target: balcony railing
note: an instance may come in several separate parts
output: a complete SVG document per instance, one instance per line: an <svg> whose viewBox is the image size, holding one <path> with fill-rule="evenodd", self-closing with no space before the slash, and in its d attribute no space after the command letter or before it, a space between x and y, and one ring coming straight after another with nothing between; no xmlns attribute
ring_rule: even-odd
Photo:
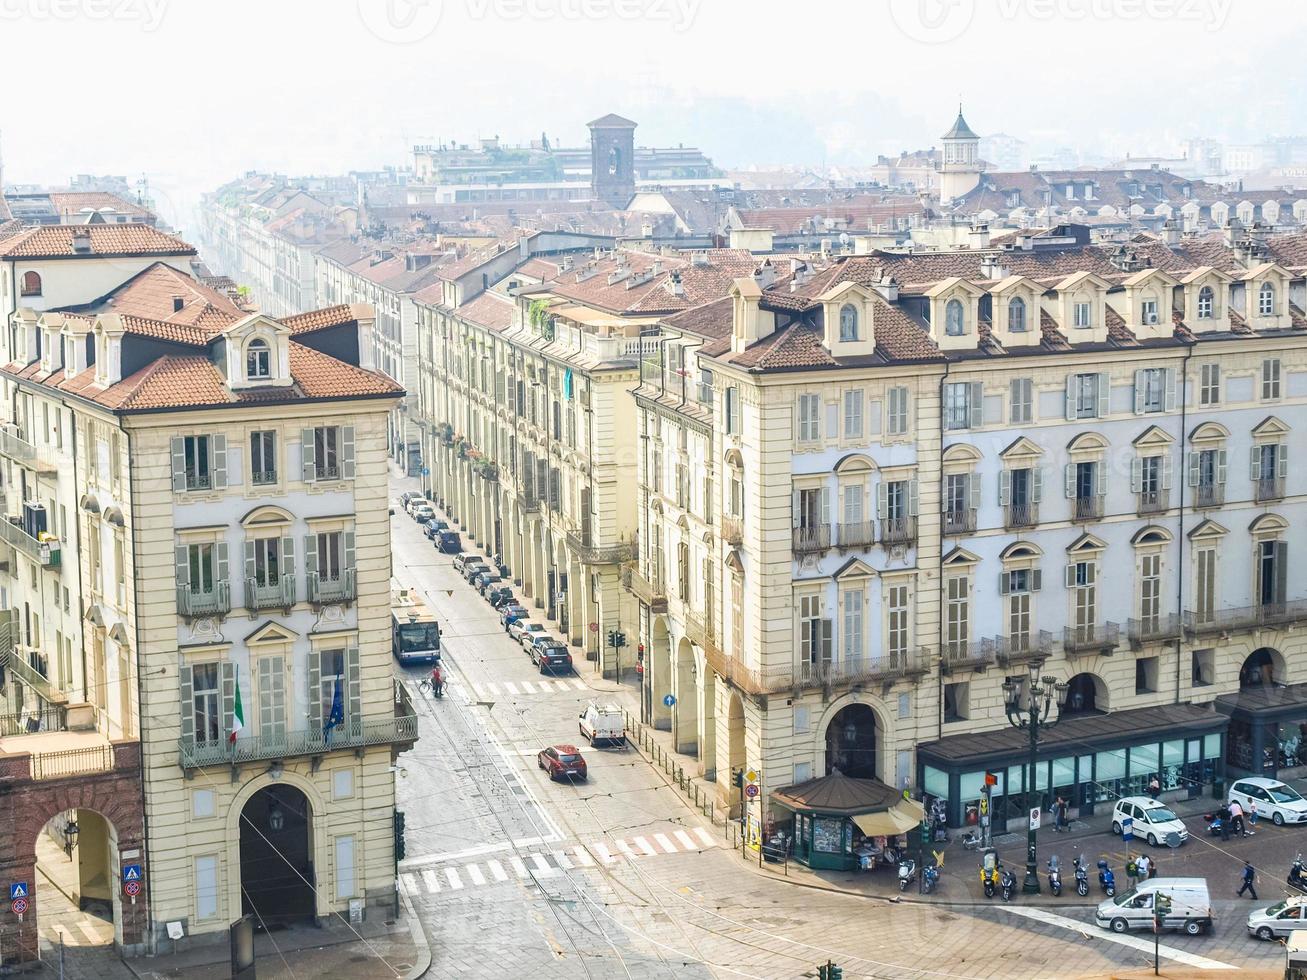
<svg viewBox="0 0 1307 980"><path fill-rule="evenodd" d="M1127 631L1132 649L1138 649L1149 643L1178 639L1181 634L1180 618L1174 614L1164 614L1150 617L1132 618L1128 620Z"/></svg>
<svg viewBox="0 0 1307 980"><path fill-rule="evenodd" d="M294 575L282 575L274 583L260 585L255 578L246 578L246 608L252 611L257 611L269 608L279 608L288 609L294 605L296 600L296 584Z"/></svg>
<svg viewBox="0 0 1307 980"><path fill-rule="evenodd" d="M1281 499L1285 492L1283 479L1278 477L1260 478L1254 481L1254 494L1256 502L1264 502Z"/></svg>
<svg viewBox="0 0 1307 980"><path fill-rule="evenodd" d="M350 719L328 731L321 725L315 725L305 730L237 738L234 743L224 738L201 742L192 737L184 737L178 740L179 764L184 770L210 766L318 755L341 749L355 749L373 745L414 743L417 739L417 718L408 705L409 714L398 714L402 707L397 700L395 717L370 719Z"/></svg>
<svg viewBox="0 0 1307 980"><path fill-rule="evenodd" d="M809 685L819 685L826 687L881 681L890 681L928 672L923 650L903 650L884 654L880 657L833 663L801 663L798 678L800 686Z"/></svg>
<svg viewBox="0 0 1307 980"><path fill-rule="evenodd" d="M1293 600L1288 602L1259 604L1210 610L1187 610L1184 617L1185 632L1192 636L1272 626L1289 626L1307 622L1307 600Z"/></svg>
<svg viewBox="0 0 1307 980"><path fill-rule="evenodd" d="M715 631L712 624L711 617L702 617L695 613L687 613L685 617L685 632L688 639L702 649L706 649L715 644Z"/></svg>
<svg viewBox="0 0 1307 980"><path fill-rule="evenodd" d="M1032 503L1020 503L1005 505L1005 528L1010 529L1035 526L1038 522L1038 504Z"/></svg>
<svg viewBox="0 0 1307 980"><path fill-rule="evenodd" d="M111 771L115 768L115 758L114 745L106 744L57 751L33 753L31 757L30 771L32 780L57 779Z"/></svg>
<svg viewBox="0 0 1307 980"><path fill-rule="evenodd" d="M24 439L19 430L13 427L0 428L0 454L39 471L54 471L57 467L52 455L44 449L39 449L33 444Z"/></svg>
<svg viewBox="0 0 1307 980"><path fill-rule="evenodd" d="M231 607L229 582L223 581L215 584L214 589L207 591L192 591L188 586L182 585L177 588L177 602L179 615L188 618L204 618L224 615L230 612Z"/></svg>
<svg viewBox="0 0 1307 980"><path fill-rule="evenodd" d="M203 474L189 471L185 475L185 487L187 491L207 490L212 489L213 484L212 477L206 473Z"/></svg>
<svg viewBox="0 0 1307 980"><path fill-rule="evenodd" d="M0 715L0 737L7 737L51 731L67 731L67 705L52 703L41 700L35 710L17 714Z"/></svg>
<svg viewBox="0 0 1307 980"><path fill-rule="evenodd" d="M944 512L944 534L949 535L955 535L973 532L976 528L977 514L976 510L969 508L958 510L949 510Z"/></svg>
<svg viewBox="0 0 1307 980"><path fill-rule="evenodd" d="M795 554L807 554L818 553L828 550L831 544L831 528L829 524L816 524L807 526L796 527L792 529L792 538L793 550Z"/></svg>
<svg viewBox="0 0 1307 980"><path fill-rule="evenodd" d="M357 598L355 568L344 568L337 577L324 577L317 571L311 572L307 575L306 584L308 601L322 605L350 603Z"/></svg>
<svg viewBox="0 0 1307 980"><path fill-rule="evenodd" d="M634 566L628 566L625 572L624 586L640 601L649 607L650 611L654 613L667 612L667 599L663 587L657 587L647 579Z"/></svg>
<svg viewBox="0 0 1307 980"><path fill-rule="evenodd" d="M733 547L739 547L743 541L743 521L740 517L723 516L721 520L721 533L725 542Z"/></svg>
<svg viewBox="0 0 1307 980"><path fill-rule="evenodd" d="M252 484L258 486L262 486L275 485L277 481L276 472L273 470L257 471L252 473Z"/></svg>
<svg viewBox="0 0 1307 980"><path fill-rule="evenodd" d="M1194 507L1199 508L1207 508L1223 506L1224 502L1224 484L1215 483L1199 484L1195 489Z"/></svg>
<svg viewBox="0 0 1307 980"><path fill-rule="evenodd" d="M1109 653L1120 646L1120 625L1111 621L1106 623L1064 628L1063 647L1068 654L1083 654L1087 653L1102 654Z"/></svg>
<svg viewBox="0 0 1307 980"><path fill-rule="evenodd" d="M842 549L862 549L872 546L875 542L875 526L873 521L868 520L840 524L837 531L838 547Z"/></svg>
<svg viewBox="0 0 1307 980"><path fill-rule="evenodd" d="M32 537L22 527L10 520L0 519L0 540L25 554L30 558L45 567L56 567L60 565L60 540L52 537L42 540Z"/></svg>
<svg viewBox="0 0 1307 980"><path fill-rule="evenodd" d="M885 545L904 545L913 543L916 539L917 531L917 519L911 516L886 518L881 521L881 543Z"/></svg>
<svg viewBox="0 0 1307 980"><path fill-rule="evenodd" d="M1050 631L1040 631L992 638L996 660L1003 665L1008 665L1046 659L1053 653L1053 637Z"/></svg>
<svg viewBox="0 0 1307 980"><path fill-rule="evenodd" d="M1169 492L1163 489L1143 491L1138 494L1138 514L1143 515L1160 513L1166 511L1169 506Z"/></svg>
<svg viewBox="0 0 1307 980"><path fill-rule="evenodd" d="M592 534L572 528L566 535L567 546L577 557L582 564L591 565L620 564L627 561L632 561L637 555L636 543L631 540L621 540L605 544L596 543Z"/></svg>
<svg viewBox="0 0 1307 980"><path fill-rule="evenodd" d="M13 647L2 661L5 669L26 687L36 693L41 700L52 703L66 703L67 695L53 685L44 673L32 664L31 660L34 650L26 647Z"/></svg>
<svg viewBox="0 0 1307 980"><path fill-rule="evenodd" d="M993 639L987 638L973 642L947 641L941 645L941 662L944 673L952 673L957 671L970 670L982 671L996 663L997 652Z"/></svg>
<svg viewBox="0 0 1307 980"><path fill-rule="evenodd" d="M1103 496L1098 494L1073 498L1073 520L1078 521L1102 519L1103 513Z"/></svg>

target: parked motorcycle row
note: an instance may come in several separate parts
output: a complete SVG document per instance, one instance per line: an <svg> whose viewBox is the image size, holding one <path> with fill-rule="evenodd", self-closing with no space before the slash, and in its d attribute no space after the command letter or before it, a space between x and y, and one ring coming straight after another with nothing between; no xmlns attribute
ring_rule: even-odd
<svg viewBox="0 0 1307 980"><path fill-rule="evenodd" d="M1017 874L1004 866L996 851L991 847L984 851L980 868L980 880L986 898L992 898L999 893L1004 901L1011 901L1017 892ZM1055 897L1061 895L1064 887L1060 859L1056 854L1046 861L1046 874L1048 890ZM1073 874L1075 892L1081 897L1086 897L1090 889L1086 858L1082 854L1075 857ZM1107 897L1113 897L1116 892L1114 873L1106 860L1098 860L1097 865L1099 885ZM1304 878L1304 891L1307 891L1307 878Z"/></svg>

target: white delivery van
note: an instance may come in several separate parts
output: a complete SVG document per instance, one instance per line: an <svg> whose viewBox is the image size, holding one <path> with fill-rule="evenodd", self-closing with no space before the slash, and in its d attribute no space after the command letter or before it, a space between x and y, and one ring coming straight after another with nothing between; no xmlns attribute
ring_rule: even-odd
<svg viewBox="0 0 1307 980"><path fill-rule="evenodd" d="M589 740L592 746L602 742L619 745L625 744L624 721L624 714L619 706L612 704L601 705L593 701L588 703L580 715L579 728L581 735Z"/></svg>
<svg viewBox="0 0 1307 980"><path fill-rule="evenodd" d="M1095 917L1097 924L1118 933L1139 929L1151 929L1153 925L1154 903L1158 895L1169 897L1171 909L1163 915L1163 928L1181 929L1190 936L1210 931L1213 923L1212 907L1206 880L1201 878L1165 878L1159 877L1141 882L1134 888L1103 901L1096 910Z"/></svg>

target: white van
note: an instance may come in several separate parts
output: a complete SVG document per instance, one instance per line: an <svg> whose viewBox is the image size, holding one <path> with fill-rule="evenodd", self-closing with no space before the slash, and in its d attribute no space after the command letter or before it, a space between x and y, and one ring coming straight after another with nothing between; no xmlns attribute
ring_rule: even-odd
<svg viewBox="0 0 1307 980"><path fill-rule="evenodd" d="M1164 915L1163 928L1183 929L1186 934L1195 935L1209 931L1213 924L1212 908L1206 880L1202 878L1164 878L1160 877L1141 882L1130 890L1103 901L1096 910L1095 917L1097 924L1120 934L1133 929L1151 929L1153 925L1153 913L1155 897L1160 894L1170 898L1170 911Z"/></svg>
<svg viewBox="0 0 1307 980"><path fill-rule="evenodd" d="M579 728L581 735L589 740L592 747L600 742L619 745L625 744L624 715L620 706L613 704L601 705L593 701L588 703L580 715Z"/></svg>

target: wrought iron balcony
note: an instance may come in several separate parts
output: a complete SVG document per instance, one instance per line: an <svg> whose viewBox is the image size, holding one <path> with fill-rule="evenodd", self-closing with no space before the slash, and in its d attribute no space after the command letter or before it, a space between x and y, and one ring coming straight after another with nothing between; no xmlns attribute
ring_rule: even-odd
<svg viewBox="0 0 1307 980"><path fill-rule="evenodd" d="M185 487L187 491L199 491L212 489L213 483L211 475L207 473L202 473L187 471L184 478L185 482Z"/></svg>
<svg viewBox="0 0 1307 980"><path fill-rule="evenodd" d="M885 518L881 522L881 544L886 545L906 545L915 542L917 534L917 518L910 516Z"/></svg>
<svg viewBox="0 0 1307 980"><path fill-rule="evenodd" d="M1260 478L1254 481L1254 491L1255 501L1259 503L1282 499L1285 493L1285 481L1278 477L1269 477L1267 478Z"/></svg>
<svg viewBox="0 0 1307 980"><path fill-rule="evenodd" d="M654 613L662 613L667 611L667 599L664 589L660 586L656 586L642 575L635 566L628 566L624 574L624 586L640 601L649 607L650 611Z"/></svg>
<svg viewBox="0 0 1307 980"><path fill-rule="evenodd" d="M316 571L310 572L306 578L307 597L309 602L322 605L348 604L357 598L356 577L354 568L344 568L337 577L325 577Z"/></svg>
<svg viewBox="0 0 1307 980"><path fill-rule="evenodd" d="M1099 494L1093 494L1088 496L1078 496L1073 499L1072 520L1077 521L1096 520L1102 518L1104 509L1103 504L1103 496Z"/></svg>
<svg viewBox="0 0 1307 980"><path fill-rule="evenodd" d="M1038 524L1038 504L1034 503L1019 503L1005 505L1005 528L1012 529L1027 527L1032 527Z"/></svg>
<svg viewBox="0 0 1307 980"><path fill-rule="evenodd" d="M721 533L724 541L733 547L739 547L743 541L743 521L740 517L723 516L721 520Z"/></svg>
<svg viewBox="0 0 1307 980"><path fill-rule="evenodd" d="M417 740L417 719L415 713L399 714L400 707L397 703L395 718L346 719L345 723L330 730L319 724L302 730L272 735L256 735L249 737L238 737L234 743L225 738L208 741L197 741L193 736L178 739L179 765L186 770L210 766L321 755L339 749L355 749L376 745L410 745Z"/></svg>
<svg viewBox="0 0 1307 980"><path fill-rule="evenodd" d="M1141 491L1138 495L1138 506L1137 513L1141 515L1155 514L1166 511L1169 506L1169 491L1162 489L1147 491Z"/></svg>
<svg viewBox="0 0 1307 980"><path fill-rule="evenodd" d="M577 557L582 564L591 565L619 564L634 560L637 554L635 541L624 540L603 544L597 543L587 529L568 529L566 536L567 546Z"/></svg>
<svg viewBox="0 0 1307 980"><path fill-rule="evenodd" d="M1209 508L1223 506L1225 497L1224 490L1224 484L1218 483L1199 484L1195 489L1194 508Z"/></svg>
<svg viewBox="0 0 1307 980"><path fill-rule="evenodd" d="M837 544L840 549L865 549L875 544L875 526L872 520L839 524L837 532Z"/></svg>
<svg viewBox="0 0 1307 980"><path fill-rule="evenodd" d="M1106 623L1064 628L1063 648L1069 654L1108 654L1120 646L1120 625L1111 621Z"/></svg>
<svg viewBox="0 0 1307 980"><path fill-rule="evenodd" d="M294 575L281 575L274 583L260 585L255 578L246 578L246 608L252 611L257 611L269 608L279 608L288 609L296 603L296 584Z"/></svg>
<svg viewBox="0 0 1307 980"><path fill-rule="evenodd" d="M23 437L21 430L13 426L0 427L0 454L30 468L40 471L51 472L57 470L57 465L51 453L44 449L39 449Z"/></svg>
<svg viewBox="0 0 1307 980"><path fill-rule="evenodd" d="M878 658L869 658L843 662L801 663L798 678L799 686L818 685L826 688L873 682L890 682L928 672L924 650L901 650L883 654Z"/></svg>
<svg viewBox="0 0 1307 980"><path fill-rule="evenodd" d="M256 471L252 473L252 484L258 486L265 486L274 485L278 482L275 470L267 470L265 471Z"/></svg>
<svg viewBox="0 0 1307 980"><path fill-rule="evenodd" d="M189 619L221 616L230 612L231 607L229 582L224 581L215 583L214 588L208 591L194 591L186 585L177 587L177 602L179 615Z"/></svg>
<svg viewBox="0 0 1307 980"><path fill-rule="evenodd" d="M0 715L0 737L9 737L46 731L67 731L67 705L40 700L36 709L18 714Z"/></svg>
<svg viewBox="0 0 1307 980"><path fill-rule="evenodd" d="M1148 643L1161 642L1177 639L1181 636L1180 618L1174 614L1128 619L1127 631L1132 649L1138 650Z"/></svg>
<svg viewBox="0 0 1307 980"><path fill-rule="evenodd" d="M1002 665L1009 665L1047 659L1053 652L1053 637L1050 631L1041 631L994 637L992 641L997 662Z"/></svg>
<svg viewBox="0 0 1307 980"><path fill-rule="evenodd" d="M706 649L715 644L715 630L710 616L704 616L687 611L685 615L685 633L687 638L702 649Z"/></svg>
<svg viewBox="0 0 1307 980"><path fill-rule="evenodd" d="M1189 636L1197 636L1268 627L1280 627L1296 625L1307 621L1307 600L1294 600L1286 602L1259 604L1210 610L1187 610L1184 617L1184 629Z"/></svg>
<svg viewBox="0 0 1307 980"><path fill-rule="evenodd" d="M976 528L977 522L977 513L975 509L968 508L957 510L949 510L944 512L944 534L949 535L956 535L973 532Z"/></svg>
<svg viewBox="0 0 1307 980"><path fill-rule="evenodd" d="M792 542L793 552L797 555L819 553L829 549L831 542L831 528L829 524L815 524L792 528Z"/></svg>
<svg viewBox="0 0 1307 980"><path fill-rule="evenodd" d="M954 641L945 641L940 648L942 670L946 674L969 670L983 671L996 663L997 652L993 639L986 638L976 642Z"/></svg>
<svg viewBox="0 0 1307 980"><path fill-rule="evenodd" d="M52 537L41 540L31 536L19 525L10 520L0 520L0 540L13 547L41 565L47 567L58 567L60 562L61 545L59 539Z"/></svg>

